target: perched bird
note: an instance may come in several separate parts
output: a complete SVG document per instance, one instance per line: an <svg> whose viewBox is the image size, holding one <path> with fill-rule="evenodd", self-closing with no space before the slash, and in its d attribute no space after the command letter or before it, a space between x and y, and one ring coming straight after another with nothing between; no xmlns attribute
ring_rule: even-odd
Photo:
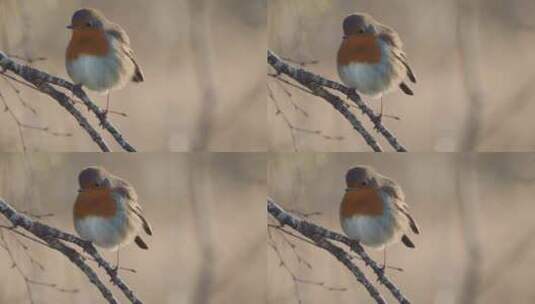
<svg viewBox="0 0 535 304"><path fill-rule="evenodd" d="M152 230L150 225L143 215L141 207L138 202L138 197L132 185L122 178L112 175L102 167L87 167L81 171L78 177L79 185L78 195L73 210L75 230L82 239L89 241L100 247L114 251L134 241L141 249L148 249L147 245L139 235L142 228L148 235L152 235Z"/></svg>
<svg viewBox="0 0 535 304"><path fill-rule="evenodd" d="M109 107L109 91L123 87L129 80L136 82L142 82L144 77L140 67L135 61L129 38L125 31L117 24L110 22L97 9L83 8L75 12L72 17L71 24L66 27L73 31L66 52L66 68L69 75L76 85L88 87L88 89L104 93L108 93L106 113Z"/></svg>
<svg viewBox="0 0 535 304"><path fill-rule="evenodd" d="M363 13L355 13L346 17L343 22L343 28L344 36L337 55L337 64L339 77L345 85L371 97L381 97L390 90L397 86L406 94L413 96L413 92L405 82L406 77L415 84L416 79L410 67L406 56L402 49L402 43L397 31L378 22L370 15Z"/></svg>
<svg viewBox="0 0 535 304"><path fill-rule="evenodd" d="M372 167L358 166L349 170L346 174L346 191L340 206L340 223L345 234L350 238L359 242L364 245L382 250L388 245L400 241L409 248L415 248L414 244L406 234L409 229L418 235L420 231L416 222L410 214L401 187L393 180L376 172ZM385 253L385 265L386 263L386 251Z"/></svg>

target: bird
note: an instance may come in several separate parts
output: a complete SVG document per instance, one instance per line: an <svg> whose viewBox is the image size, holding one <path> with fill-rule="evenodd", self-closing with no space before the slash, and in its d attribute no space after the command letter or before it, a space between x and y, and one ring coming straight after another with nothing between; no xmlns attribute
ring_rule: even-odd
<svg viewBox="0 0 535 304"><path fill-rule="evenodd" d="M117 251L117 270L119 263L119 248L127 245L134 241L137 246L142 249L148 249L148 246L139 234L143 228L145 234L152 235L152 230L151 226L144 216L134 188L129 182L108 172L104 167L90 166L82 169L78 176L79 190L73 209L74 226L77 233L81 238L103 248L113 251Z"/></svg>
<svg viewBox="0 0 535 304"><path fill-rule="evenodd" d="M386 247L400 241L407 247L415 249L415 244L407 235L409 230L416 234L420 234L420 228L409 212L405 197L400 185L393 180L380 174L373 168L369 166L357 166L348 170L345 177L346 183L346 189L339 210L340 223L343 231L349 238L369 247L377 249L384 249L384 260L383 267L386 267Z"/></svg>
<svg viewBox="0 0 535 304"><path fill-rule="evenodd" d="M398 33L393 29L375 20L371 15L364 13L355 13L347 16L343 21L343 38L337 54L337 70L340 78L346 86L372 98L381 97L381 115L382 113L382 96L398 86L406 95L414 95L413 90L406 84L406 78L416 84L416 79L412 70L409 65L407 57L402 48L402 42Z"/></svg>
<svg viewBox="0 0 535 304"><path fill-rule="evenodd" d="M111 90L120 89L129 81L137 83L144 81L144 75L134 56L134 53L130 46L130 39L120 25L111 22L98 10L90 8L82 8L72 14L71 23L66 27L72 31L71 38L66 50L65 64L68 75L75 82L75 86L82 87L108 95L106 109L103 113L104 117L108 112L109 106L109 94Z"/></svg>

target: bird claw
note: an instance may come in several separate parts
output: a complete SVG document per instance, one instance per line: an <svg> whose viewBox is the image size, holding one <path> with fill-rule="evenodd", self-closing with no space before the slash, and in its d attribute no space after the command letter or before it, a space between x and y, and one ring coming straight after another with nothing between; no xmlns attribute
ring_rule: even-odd
<svg viewBox="0 0 535 304"><path fill-rule="evenodd" d="M357 90L353 88L349 88L351 89L347 92L346 91L346 96L348 99L352 99L352 97L358 95Z"/></svg>
<svg viewBox="0 0 535 304"><path fill-rule="evenodd" d="M74 86L73 84L72 90L73 94L77 91L81 91L82 89L82 84L75 84Z"/></svg>
<svg viewBox="0 0 535 304"><path fill-rule="evenodd" d="M105 120L106 121L107 120L108 110L102 110L99 115L99 120L100 120L99 124L102 128Z"/></svg>
<svg viewBox="0 0 535 304"><path fill-rule="evenodd" d="M119 265L115 265L110 271L110 281L113 282L115 277L117 277L119 268Z"/></svg>
<svg viewBox="0 0 535 304"><path fill-rule="evenodd" d="M75 98L76 94L77 91L81 91L82 89L82 84L74 84L71 90L71 96L69 101L74 105L76 104Z"/></svg>
<svg viewBox="0 0 535 304"><path fill-rule="evenodd" d="M374 130L379 131L379 125L381 125L383 116L382 112L381 114L375 115L374 116L373 123L374 121Z"/></svg>
<svg viewBox="0 0 535 304"><path fill-rule="evenodd" d="M384 264L382 265L380 265L378 270L379 274L378 273L377 281L379 282L384 275L385 275L386 271L386 265Z"/></svg>
<svg viewBox="0 0 535 304"><path fill-rule="evenodd" d="M92 244L92 242L90 241L83 240L83 242L82 247L85 252L90 253L93 251Z"/></svg>

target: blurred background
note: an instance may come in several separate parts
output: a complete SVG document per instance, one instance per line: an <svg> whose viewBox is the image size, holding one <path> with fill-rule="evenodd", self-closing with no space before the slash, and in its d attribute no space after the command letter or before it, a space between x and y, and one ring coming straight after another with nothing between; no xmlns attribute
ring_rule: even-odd
<svg viewBox="0 0 535 304"><path fill-rule="evenodd" d="M183 151L198 150L221 151L254 151L265 150L267 133L265 99L266 0L158 0L154 1L132 0L109 1L101 0L86 1L62 0L0 0L0 51L24 58L47 58L33 63L35 67L69 80L64 65L65 50L70 39L70 32L66 28L74 11L82 7L98 8L112 21L120 24L128 33L137 60L145 74L145 82L138 84L131 83L121 90L111 92L111 110L127 113L128 118L111 114L110 119L139 151ZM31 151L94 151L98 148L65 110L46 96L1 76L0 91L9 107L21 122L30 126L51 128L48 133L28 128L23 129L26 148ZM19 151L23 149L15 120L9 111L0 115L0 151ZM101 107L105 106L107 96L88 91L89 96ZM72 133L72 137L54 136L51 132ZM21 103L21 99L36 110L35 114ZM87 114L85 107L79 108Z"/></svg>
<svg viewBox="0 0 535 304"><path fill-rule="evenodd" d="M145 215L152 225L155 235L144 237L150 248L145 252L133 244L120 250L120 266L136 269L137 273L121 272L122 277L145 303L250 303L265 299L266 271L266 228L265 205L259 203L266 198L266 157L260 154L197 153L197 155L182 153L97 154L93 153L56 154L30 153L26 158L20 153L1 153L0 158L0 194L18 210L37 215L54 214L42 217L41 221L68 232L75 233L72 221L72 209L77 193L77 174L87 165L100 165L106 167L110 172L131 182L137 191ZM32 303L103 303L101 295L82 273L62 255L0 227L0 303L30 303L29 296L23 277L13 265L5 246L9 246L17 264L29 279L52 284L57 284L57 288L79 289L79 293L65 293L49 287L30 284ZM100 249L101 254L114 265L117 253ZM121 302L127 302L118 289L110 287ZM104 283L111 286L105 274L98 269ZM6 219L0 214L0 225L7 225ZM95 268L94 262L87 262Z"/></svg>
<svg viewBox="0 0 535 304"><path fill-rule="evenodd" d="M387 248L388 265L404 268L403 272L387 269L387 274L413 303L533 303L535 296L532 282L535 274L532 266L535 262L535 224L533 220L533 193L535 186L535 154L513 153L466 154L431 153L389 154L338 153L334 154L313 153L284 154L270 154L268 161L268 191L271 197L284 208L309 215L308 219L329 229L342 232L338 219L338 208L344 193L346 171L356 165L372 165L379 172L397 181L403 188L412 214L421 226L422 234L411 236L417 249L408 249L400 243ZM288 270L280 264L280 259L275 250L268 248L268 303L298 303L299 297L303 303L372 303L371 298L350 272L332 256L323 250L287 235L283 236L276 230L270 228L271 237L267 242L277 247L283 260L297 278L313 282L295 284ZM383 259L383 251L367 250L372 258L381 263ZM375 276L357 259L356 264L364 270L371 282L375 283ZM380 290L389 302L396 302L382 285ZM345 291L334 291L327 288L345 288ZM294 244L293 250L287 240ZM267 223L275 223L270 218Z"/></svg>
<svg viewBox="0 0 535 304"><path fill-rule="evenodd" d="M341 24L344 17L354 12L367 12L383 23L396 29L404 42L404 47L418 82L413 87L415 95L411 97L398 90L384 97L385 113L401 117L401 121L385 118L384 122L411 151L532 151L535 147L535 140L530 131L535 125L531 115L535 110L535 89L532 84L535 78L533 69L525 68L535 65L535 22L531 14L535 9L535 2L530 0L450 0L436 1L414 0L308 0L271 0L268 7L269 47L279 55L300 62L318 61L320 63L307 65L306 69L337 81L336 54L342 38ZM345 137L341 140L329 140L309 132L295 132L295 147L301 151L370 151L363 141L355 132L347 121L326 102L270 78L268 82L280 108L294 126L320 132L324 135ZM271 100L268 104L268 119L270 127L270 151L291 151L295 148L287 125ZM379 101L367 100L371 107L379 111ZM306 111L308 116L295 109L294 104Z"/></svg>

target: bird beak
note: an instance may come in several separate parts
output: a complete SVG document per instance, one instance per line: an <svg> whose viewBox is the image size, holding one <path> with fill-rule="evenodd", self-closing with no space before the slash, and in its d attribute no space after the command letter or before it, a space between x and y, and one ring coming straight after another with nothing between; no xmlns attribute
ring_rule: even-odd
<svg viewBox="0 0 535 304"><path fill-rule="evenodd" d="M83 191L82 189L78 189L79 194L80 192L84 192Z"/></svg>
<svg viewBox="0 0 535 304"><path fill-rule="evenodd" d="M71 25L67 25L66 28L69 29L73 29L73 26Z"/></svg>

